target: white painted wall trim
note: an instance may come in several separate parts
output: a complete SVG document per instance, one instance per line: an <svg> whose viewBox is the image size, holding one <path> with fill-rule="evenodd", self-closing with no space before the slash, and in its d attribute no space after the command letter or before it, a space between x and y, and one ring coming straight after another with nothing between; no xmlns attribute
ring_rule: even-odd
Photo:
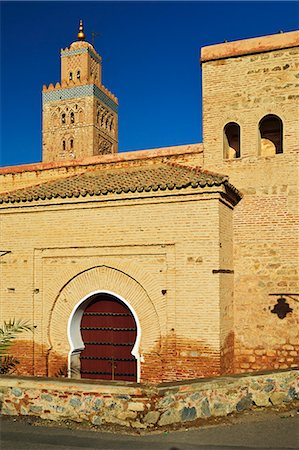
<svg viewBox="0 0 299 450"><path fill-rule="evenodd" d="M84 310L95 295L102 294L108 294L124 303L128 308L132 314L135 320L137 328L137 335L135 343L131 353L137 359L137 382L140 382L140 352L141 328L139 320L136 312L129 302L119 295L111 291L105 290L98 290L90 293L84 297L77 303L73 309L68 321L67 333L70 346L70 350L68 356L68 377L71 378L71 364L72 356L76 354L80 354L85 347L82 338L80 330L80 325Z"/></svg>

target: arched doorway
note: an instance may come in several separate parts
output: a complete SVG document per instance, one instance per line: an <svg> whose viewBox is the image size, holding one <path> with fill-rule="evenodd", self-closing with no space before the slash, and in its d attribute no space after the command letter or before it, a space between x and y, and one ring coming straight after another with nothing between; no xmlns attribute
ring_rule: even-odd
<svg viewBox="0 0 299 450"><path fill-rule="evenodd" d="M138 319L134 311L125 300L109 292L95 292L80 302L74 310L69 320L69 332L72 349L70 356L71 367L76 367L75 376L80 372L80 378L108 380L139 381L139 355L138 350L140 338L140 327ZM77 355L77 362L74 366L71 362L74 355Z"/></svg>

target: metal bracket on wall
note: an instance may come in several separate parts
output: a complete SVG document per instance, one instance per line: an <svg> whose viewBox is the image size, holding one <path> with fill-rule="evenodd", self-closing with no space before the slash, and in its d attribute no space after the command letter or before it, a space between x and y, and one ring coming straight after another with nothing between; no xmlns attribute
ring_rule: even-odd
<svg viewBox="0 0 299 450"><path fill-rule="evenodd" d="M6 256L5 255L13 252L6 250L0 250L0 257L2 256Z"/></svg>
<svg viewBox="0 0 299 450"><path fill-rule="evenodd" d="M299 294L299 293L272 293L268 295L270 296L274 296L281 297L285 296L288 297L297 302L299 302L299 298L298 299L296 298L292 298L295 297L299 297Z"/></svg>
<svg viewBox="0 0 299 450"><path fill-rule="evenodd" d="M299 297L299 294L289 293L275 293L273 294L269 294L269 296L278 296L277 302L271 311L273 314L277 314L277 315L280 319L284 319L288 313L290 313L294 310L289 305L284 297L287 297L295 301L299 301L298 299L292 297Z"/></svg>

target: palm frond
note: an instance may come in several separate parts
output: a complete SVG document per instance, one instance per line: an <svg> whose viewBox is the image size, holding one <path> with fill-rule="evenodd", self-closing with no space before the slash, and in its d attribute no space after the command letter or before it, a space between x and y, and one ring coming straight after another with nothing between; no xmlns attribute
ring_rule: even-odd
<svg viewBox="0 0 299 450"><path fill-rule="evenodd" d="M8 321L4 321L2 327L0 327L0 355L7 355L7 351L11 346L13 344L13 340L16 338L19 333L26 331L32 331L33 327L29 325L27 321L11 319Z"/></svg>
<svg viewBox="0 0 299 450"><path fill-rule="evenodd" d="M16 358L11 355L3 355L5 356L0 356L0 374L4 374L11 373L16 366L19 362Z"/></svg>

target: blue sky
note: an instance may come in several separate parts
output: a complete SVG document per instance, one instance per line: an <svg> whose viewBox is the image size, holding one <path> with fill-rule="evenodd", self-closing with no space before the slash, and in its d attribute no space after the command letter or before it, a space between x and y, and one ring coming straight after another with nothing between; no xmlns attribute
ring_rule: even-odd
<svg viewBox="0 0 299 450"><path fill-rule="evenodd" d="M111 1L77 2L23 2L1 1L1 141L0 166L36 162L41 160L41 92L43 84L56 83L60 78L60 49L67 47L76 39L79 19L84 19L86 40L91 41L91 31L100 33L95 42L95 48L103 58L103 84L119 98L119 151L126 151L201 142L201 80L199 60L200 48L205 45L246 38L295 30L299 23L299 2L277 1L228 2L224 1L162 2L115 2Z"/></svg>

